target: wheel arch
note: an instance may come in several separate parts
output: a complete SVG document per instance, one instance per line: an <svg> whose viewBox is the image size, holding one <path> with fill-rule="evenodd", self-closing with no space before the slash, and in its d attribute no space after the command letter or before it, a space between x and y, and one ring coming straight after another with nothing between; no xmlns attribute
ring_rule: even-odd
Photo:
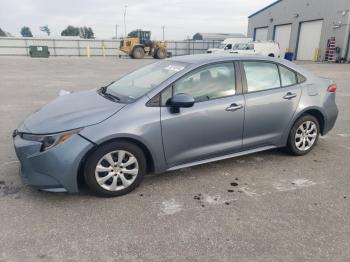
<svg viewBox="0 0 350 262"><path fill-rule="evenodd" d="M138 139L129 137L115 137L117 138L112 138L102 142L99 144L97 144L86 153L80 162L78 170L77 178L77 182L78 188L79 189L85 184L84 175L84 170L86 162L90 155L94 153L98 148L108 143L114 142L117 141L123 141L135 144L136 145L142 150L145 155L147 163L147 173L151 173L155 171L155 168L154 159L152 155L150 150L148 148L143 142Z"/></svg>
<svg viewBox="0 0 350 262"><path fill-rule="evenodd" d="M315 108L311 108L303 111L295 120L295 121L301 117L303 115L308 114L314 116L318 121L320 128L320 132L323 136L325 125L325 117L324 113L320 110Z"/></svg>
<svg viewBox="0 0 350 262"><path fill-rule="evenodd" d="M325 114L322 110L321 108L315 107L308 107L297 113L293 118L288 127L284 132L284 133L281 140L280 141L279 146L285 146L287 143L290 131L293 126L298 119L302 116L306 114L309 114L313 116L318 120L320 127L320 131L321 135L323 135L325 128L325 124L326 118Z"/></svg>
<svg viewBox="0 0 350 262"><path fill-rule="evenodd" d="M308 114L313 116L318 120L320 127L320 134L321 132L322 136L324 131L326 118L324 113L321 108L315 107L309 107L311 108L306 108L298 113L294 118L289 128L289 130L293 127L294 123L302 116Z"/></svg>

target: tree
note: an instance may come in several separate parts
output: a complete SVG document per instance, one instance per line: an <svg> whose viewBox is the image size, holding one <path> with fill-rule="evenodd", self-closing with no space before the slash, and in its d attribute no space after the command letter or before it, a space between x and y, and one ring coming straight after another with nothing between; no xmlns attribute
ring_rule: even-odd
<svg viewBox="0 0 350 262"><path fill-rule="evenodd" d="M80 27L80 37L86 39L93 39L95 38L94 35L93 31L91 27L89 27L83 26L85 27Z"/></svg>
<svg viewBox="0 0 350 262"><path fill-rule="evenodd" d="M33 37L32 33L29 27L25 26L22 27L20 32L23 37Z"/></svg>
<svg viewBox="0 0 350 262"><path fill-rule="evenodd" d="M69 25L68 27L61 32L61 36L79 36L82 38L87 39L91 39L95 38L94 35L92 28L84 26L79 28L80 27L76 27Z"/></svg>
<svg viewBox="0 0 350 262"><path fill-rule="evenodd" d="M0 36L7 36L5 32L0 28Z"/></svg>
<svg viewBox="0 0 350 262"><path fill-rule="evenodd" d="M78 27L76 27L69 25L68 27L61 32L61 36L78 36L80 35L80 31Z"/></svg>
<svg viewBox="0 0 350 262"><path fill-rule="evenodd" d="M49 25L44 25L46 26L41 26L40 29L42 31L46 33L47 33L48 37L50 34L50 30L48 26Z"/></svg>

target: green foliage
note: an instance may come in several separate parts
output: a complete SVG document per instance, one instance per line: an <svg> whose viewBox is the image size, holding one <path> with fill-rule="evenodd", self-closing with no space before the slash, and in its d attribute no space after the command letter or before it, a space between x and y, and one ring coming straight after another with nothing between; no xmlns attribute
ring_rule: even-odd
<svg viewBox="0 0 350 262"><path fill-rule="evenodd" d="M0 28L0 36L7 36L5 32Z"/></svg>
<svg viewBox="0 0 350 262"><path fill-rule="evenodd" d="M68 27L61 32L61 36L78 36L80 35L80 31L78 27L76 27L69 25Z"/></svg>
<svg viewBox="0 0 350 262"><path fill-rule="evenodd" d="M76 27L69 25L68 27L61 32L61 36L79 36L82 38L87 39L91 39L95 38L94 35L93 31L91 27L85 27L87 26L81 27Z"/></svg>
<svg viewBox="0 0 350 262"><path fill-rule="evenodd" d="M95 38L94 35L93 31L91 27L89 27L83 26L85 27L81 27L80 30L80 37L84 38L85 39L93 39Z"/></svg>
<svg viewBox="0 0 350 262"><path fill-rule="evenodd" d="M47 33L48 37L50 34L50 28L49 30L48 25L44 25L46 26L41 26L40 29L42 31L46 33Z"/></svg>
<svg viewBox="0 0 350 262"><path fill-rule="evenodd" d="M33 37L32 33L29 27L25 26L22 27L20 32L23 37Z"/></svg>

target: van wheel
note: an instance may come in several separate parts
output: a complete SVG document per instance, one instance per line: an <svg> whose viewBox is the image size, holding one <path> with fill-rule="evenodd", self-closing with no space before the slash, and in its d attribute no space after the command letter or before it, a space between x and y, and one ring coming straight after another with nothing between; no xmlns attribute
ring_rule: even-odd
<svg viewBox="0 0 350 262"><path fill-rule="evenodd" d="M84 175L85 180L90 190L98 196L111 197L124 195L135 189L142 181L146 173L146 159L143 152L139 147L132 143L121 141L111 142L100 147L88 158L85 166Z"/></svg>
<svg viewBox="0 0 350 262"><path fill-rule="evenodd" d="M271 53L272 54L267 55L270 57L275 57L275 55Z"/></svg>
<svg viewBox="0 0 350 262"><path fill-rule="evenodd" d="M287 147L292 154L297 156L301 156L306 154L310 152L316 144L319 138L320 128L318 120L314 116L310 115L304 115L297 120L290 131Z"/></svg>

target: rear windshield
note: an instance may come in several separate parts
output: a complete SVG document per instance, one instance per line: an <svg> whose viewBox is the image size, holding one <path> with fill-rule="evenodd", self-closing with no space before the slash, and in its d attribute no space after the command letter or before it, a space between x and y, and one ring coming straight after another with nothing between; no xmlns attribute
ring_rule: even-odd
<svg viewBox="0 0 350 262"><path fill-rule="evenodd" d="M121 103L129 103L134 101L147 93L175 74L183 70L188 64L165 60L167 61L160 61L143 67L131 73L126 75L113 83L107 87L106 93L108 93L119 98Z"/></svg>

